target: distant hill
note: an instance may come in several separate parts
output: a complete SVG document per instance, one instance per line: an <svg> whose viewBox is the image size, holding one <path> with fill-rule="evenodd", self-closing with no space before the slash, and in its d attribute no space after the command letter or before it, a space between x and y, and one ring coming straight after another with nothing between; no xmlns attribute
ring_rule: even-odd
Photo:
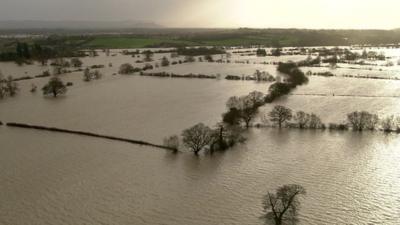
<svg viewBox="0 0 400 225"><path fill-rule="evenodd" d="M161 28L161 26L153 22L149 21L95 21L51 21L29 20L23 20L19 21L15 20L8 20L6 21L0 21L0 30L15 30L38 29L75 29L73 30L82 29L94 29L92 30L101 29L121 29L144 28Z"/></svg>

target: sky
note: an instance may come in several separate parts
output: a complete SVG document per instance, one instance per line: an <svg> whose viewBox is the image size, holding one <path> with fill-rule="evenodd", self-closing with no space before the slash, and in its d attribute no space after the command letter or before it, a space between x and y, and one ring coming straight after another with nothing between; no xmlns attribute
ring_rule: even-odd
<svg viewBox="0 0 400 225"><path fill-rule="evenodd" d="M227 27L280 28L303 28L376 29L391 29L400 27L400 0L0 0L0 20L84 20L107 21L131 20L152 21L165 27Z"/></svg>

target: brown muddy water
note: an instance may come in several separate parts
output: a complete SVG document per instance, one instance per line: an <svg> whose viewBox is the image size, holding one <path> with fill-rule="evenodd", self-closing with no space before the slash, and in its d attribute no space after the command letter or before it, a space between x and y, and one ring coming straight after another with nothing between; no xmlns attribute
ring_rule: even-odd
<svg viewBox="0 0 400 225"><path fill-rule="evenodd" d="M286 130L253 128L246 134L248 141L226 152L196 157L189 153L173 154L161 150L105 140L66 134L59 134L0 126L0 224L13 225L38 224L64 225L77 224L110 224L114 225L137 224L195 225L212 224L262 224L262 196L284 184L296 183L304 186L308 193L301 199L300 224L400 224L400 136L394 134L372 133ZM184 129L201 121L211 126L220 120L220 116L225 110L225 102L231 95L243 95L255 90L266 92L270 83L256 83L249 81L178 79L112 75L121 63L131 62L129 58L119 55L108 59L100 58L102 65L114 59L114 66L103 70L105 77L99 81L83 82L81 73L63 74L63 80L75 82L66 96L55 99L42 97L41 93L30 93L29 89L32 82L41 87L48 78L18 82L22 91L17 97L0 100L0 120L7 122L20 122L87 131L160 143L163 137L173 134L179 134ZM367 110L383 116L400 112L398 98L337 97L330 94L367 95L399 95L400 81L373 81L361 79L312 77L308 85L296 89L293 94L306 94L321 93L327 96L309 96L295 95L282 98L276 104L283 104L297 110L303 110L316 113L326 122L341 122L347 113L356 110ZM171 72L198 71L204 73L213 71L232 73L239 66L238 73L250 73L256 69L275 70L269 65L237 65L196 63L164 68ZM90 65L96 63L95 59L87 58L85 64ZM265 112L271 109L270 104L260 111Z"/></svg>

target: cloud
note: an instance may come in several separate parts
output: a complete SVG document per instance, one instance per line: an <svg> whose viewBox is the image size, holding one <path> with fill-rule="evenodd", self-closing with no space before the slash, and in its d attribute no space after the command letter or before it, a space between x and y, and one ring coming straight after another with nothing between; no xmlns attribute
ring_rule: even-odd
<svg viewBox="0 0 400 225"><path fill-rule="evenodd" d="M252 27L288 27L311 28L392 28L400 26L400 15L396 10L400 4L395 0L350 0L271 0L0 0L0 20L135 20L153 21L166 26L181 27L239 27L243 26Z"/></svg>

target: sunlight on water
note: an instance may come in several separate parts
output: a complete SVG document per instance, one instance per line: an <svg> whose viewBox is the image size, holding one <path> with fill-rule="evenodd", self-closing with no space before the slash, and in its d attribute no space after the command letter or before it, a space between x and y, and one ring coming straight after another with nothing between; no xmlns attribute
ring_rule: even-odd
<svg viewBox="0 0 400 225"><path fill-rule="evenodd" d="M400 146L400 138L397 134L315 131L265 129L249 129L247 142L223 153L198 157L185 153L176 155L150 148L84 137L18 129L0 126L0 200L0 224L47 224L58 225L81 224L108 224L112 225L135 224L199 225L208 224L259 225L262 212L261 202L264 194L283 184L296 183L303 185L308 193L302 200L299 224L379 224L398 225L400 220ZM180 134L183 129L201 121L212 126L221 119L221 115L226 109L225 102L232 95L244 95L256 90L266 93L270 84L244 81L181 79L113 75L121 63L130 62L134 64L135 58L119 55L107 57L101 52L99 57L82 59L86 65L113 63L113 67L107 67L101 70L106 75L103 79L88 83L83 82L81 72L63 75L61 79L75 83L64 98L43 98L41 94L28 92L32 81L40 88L48 79L37 79L19 82L21 92L17 97L0 100L0 119L4 122L21 122L88 131L161 143L165 135ZM290 95L262 108L260 113L267 113L277 104L319 115L325 123L344 122L347 113L357 110L365 110L383 116L400 113L400 81L333 77L328 78L311 76L309 84L299 87ZM257 69L276 75L275 65L253 64L281 60L301 60L304 56L265 57L232 55L232 60L250 60L249 64L199 63L177 65L156 70L178 73L190 73L250 75ZM35 65L20 67L13 64L0 63L0 67L5 75L12 74L18 77L37 74L48 68ZM377 71L340 68L335 72L375 73L380 76L400 69L396 64L392 69ZM165 54L157 54L155 60L160 60Z"/></svg>

